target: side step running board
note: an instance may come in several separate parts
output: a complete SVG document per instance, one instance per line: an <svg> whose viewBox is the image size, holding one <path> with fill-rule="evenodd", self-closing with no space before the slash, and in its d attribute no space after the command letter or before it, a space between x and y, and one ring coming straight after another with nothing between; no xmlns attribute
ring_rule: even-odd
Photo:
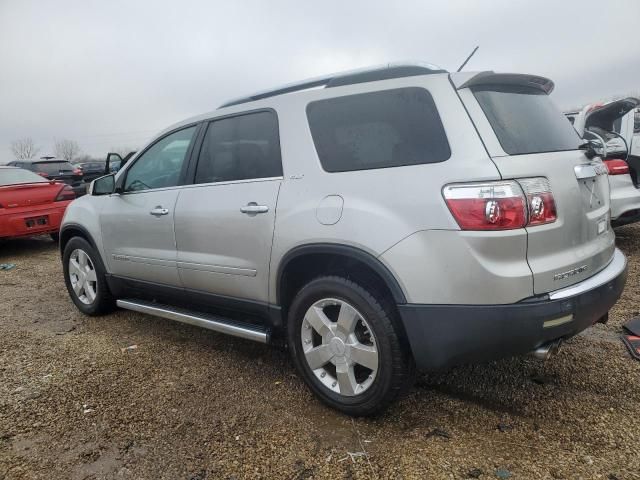
<svg viewBox="0 0 640 480"><path fill-rule="evenodd" d="M116 301L117 307L160 317L208 329L214 331L263 343L268 343L269 339L269 335L268 331L259 329L259 327L251 327L245 326L226 318L177 308L140 300L126 299Z"/></svg>

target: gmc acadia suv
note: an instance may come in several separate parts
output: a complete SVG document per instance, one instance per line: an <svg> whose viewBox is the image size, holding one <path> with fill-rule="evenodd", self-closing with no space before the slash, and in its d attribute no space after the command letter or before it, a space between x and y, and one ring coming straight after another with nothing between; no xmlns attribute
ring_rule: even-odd
<svg viewBox="0 0 640 480"><path fill-rule="evenodd" d="M171 126L131 159L121 171L94 181L87 196L71 203L64 218L60 241L66 286L75 305L88 316L105 313L114 305L261 342L285 341L302 377L317 396L331 406L354 416L379 412L410 386L415 372L533 352L543 357L561 341L608 317L607 312L621 295L626 279L626 259L615 247L609 216L609 189L606 166L583 146L575 131L548 98L554 83L539 76L488 72L451 74L434 66L393 64L314 79L232 101L217 110Z"/></svg>

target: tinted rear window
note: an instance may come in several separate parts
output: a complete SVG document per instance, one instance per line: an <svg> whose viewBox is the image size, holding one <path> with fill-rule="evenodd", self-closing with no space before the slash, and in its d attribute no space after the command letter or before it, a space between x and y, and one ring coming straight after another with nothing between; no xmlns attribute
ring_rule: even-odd
<svg viewBox="0 0 640 480"><path fill-rule="evenodd" d="M49 175L57 175L61 172L70 172L74 170L74 167L68 162L35 162L33 165L32 170L45 173Z"/></svg>
<svg viewBox="0 0 640 480"><path fill-rule="evenodd" d="M515 87L494 86L488 87L473 88L473 92L492 127L504 151L511 155L559 151L574 150L578 148L580 140L575 130L553 103L547 94L539 90L525 87Z"/></svg>
<svg viewBox="0 0 640 480"><path fill-rule="evenodd" d="M273 111L262 111L212 121L208 126L199 157L195 179L195 183L206 183L275 177L282 176L282 169L277 117Z"/></svg>
<svg viewBox="0 0 640 480"><path fill-rule="evenodd" d="M30 171L18 168L0 168L0 186L14 185L28 183L45 183L49 181Z"/></svg>
<svg viewBox="0 0 640 480"><path fill-rule="evenodd" d="M383 168L441 162L447 160L451 154L444 128L430 92L420 88L412 87L339 97L310 103L306 110L313 139L321 164L326 171L337 172Z"/></svg>

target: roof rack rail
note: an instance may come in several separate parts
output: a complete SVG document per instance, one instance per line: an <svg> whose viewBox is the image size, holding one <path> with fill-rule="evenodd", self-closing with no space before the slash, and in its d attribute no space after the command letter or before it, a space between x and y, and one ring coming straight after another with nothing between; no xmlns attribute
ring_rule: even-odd
<svg viewBox="0 0 640 480"><path fill-rule="evenodd" d="M428 64L390 64L343 72L285 85L277 88L256 93L226 102L218 108L222 108L250 102L283 94L320 87L328 88L389 79L440 73L447 73L447 71L436 66Z"/></svg>

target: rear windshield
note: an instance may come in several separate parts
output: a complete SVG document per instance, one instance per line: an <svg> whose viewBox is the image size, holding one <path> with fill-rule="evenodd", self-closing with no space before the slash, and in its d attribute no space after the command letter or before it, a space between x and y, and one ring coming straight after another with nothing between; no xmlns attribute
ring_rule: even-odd
<svg viewBox="0 0 640 480"><path fill-rule="evenodd" d="M472 88L475 96L493 129L504 151L511 155L573 150L577 149L581 141L571 124L555 106L547 94L539 90L525 87L503 86L482 87Z"/></svg>
<svg viewBox="0 0 640 480"><path fill-rule="evenodd" d="M35 162L33 165L33 170L45 173L49 175L57 175L61 172L73 171L74 167L68 162Z"/></svg>
<svg viewBox="0 0 640 480"><path fill-rule="evenodd" d="M0 168L0 186L14 185L28 183L40 183L47 182L49 181L30 171L18 168Z"/></svg>
<svg viewBox="0 0 640 480"><path fill-rule="evenodd" d="M430 93L422 88L412 87L345 96L312 102L307 107L308 121L319 158L324 169L329 172L341 172L441 162L447 160L451 153L442 122Z"/></svg>

